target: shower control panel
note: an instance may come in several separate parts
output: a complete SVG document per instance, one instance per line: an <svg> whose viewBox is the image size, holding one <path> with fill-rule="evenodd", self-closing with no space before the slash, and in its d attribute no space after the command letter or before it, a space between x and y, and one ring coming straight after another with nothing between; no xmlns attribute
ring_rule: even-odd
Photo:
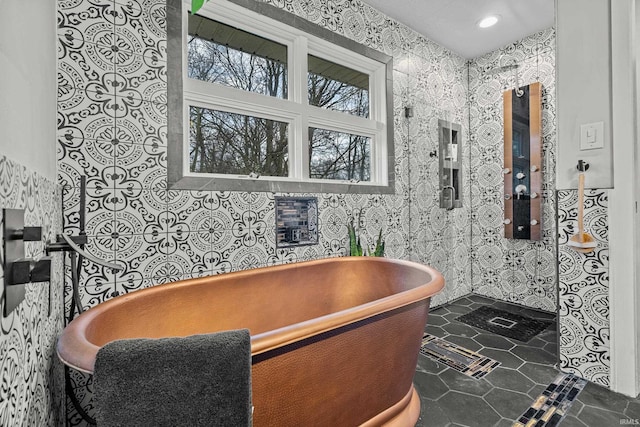
<svg viewBox="0 0 640 427"><path fill-rule="evenodd" d="M4 309L3 316L7 316L24 300L26 291L26 283L45 282L50 280L51 262L50 257L42 256L38 260L25 257L25 242L37 242L42 240L42 227L25 227L24 222L25 213L23 209L2 209L2 248L4 295Z"/></svg>
<svg viewBox="0 0 640 427"><path fill-rule="evenodd" d="M506 238L534 240L540 240L542 236L541 224L542 206L542 148L541 94L542 88L540 83L533 83L527 86L503 93L504 108L504 167L503 171L504 185L504 230Z"/></svg>

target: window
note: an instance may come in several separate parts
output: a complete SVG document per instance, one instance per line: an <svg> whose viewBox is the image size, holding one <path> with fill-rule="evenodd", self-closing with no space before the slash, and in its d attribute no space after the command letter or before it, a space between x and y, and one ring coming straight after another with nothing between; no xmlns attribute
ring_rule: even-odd
<svg viewBox="0 0 640 427"><path fill-rule="evenodd" d="M308 55L308 100L310 105L318 106L367 118L369 114L369 75L360 71L356 71L312 55Z"/></svg>
<svg viewBox="0 0 640 427"><path fill-rule="evenodd" d="M189 151L190 172L198 173L249 175L253 173L259 173L263 175L284 177L288 176L288 124L267 119L191 106L190 111Z"/></svg>
<svg viewBox="0 0 640 427"><path fill-rule="evenodd" d="M195 16L187 12L189 1L180 8L168 7L169 58L182 58L182 66L169 66L169 117L183 124L169 127L169 184L174 188L205 188L218 190L352 192L393 192L393 121L387 93L391 93L390 58L307 22L302 29L286 25L281 22L300 22L298 18L265 3L246 4L252 11L233 3L240 0L211 0ZM172 35L180 35L180 52L171 41ZM179 84L171 85L173 76Z"/></svg>
<svg viewBox="0 0 640 427"><path fill-rule="evenodd" d="M310 160L310 178L364 181L370 181L370 150L371 138L358 135L349 134L323 129L309 128Z"/></svg>
<svg viewBox="0 0 640 427"><path fill-rule="evenodd" d="M221 84L239 89L284 99L287 99L287 46L266 39L210 19L195 15L188 15L187 58L187 74L188 78Z"/></svg>

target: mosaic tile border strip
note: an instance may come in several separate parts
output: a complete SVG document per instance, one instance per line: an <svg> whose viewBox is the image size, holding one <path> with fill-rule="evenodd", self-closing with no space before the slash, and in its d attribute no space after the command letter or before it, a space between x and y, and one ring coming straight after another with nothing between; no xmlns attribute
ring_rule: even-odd
<svg viewBox="0 0 640 427"><path fill-rule="evenodd" d="M554 380L536 399L526 412L524 412L513 425L513 427L524 427L528 426L543 427L554 427L560 424L565 415L569 412L570 407L587 384L587 381L573 374L568 374L560 373Z"/></svg>
<svg viewBox="0 0 640 427"><path fill-rule="evenodd" d="M480 379L487 375L500 365L500 362L437 337L426 333L423 337L420 353L446 365L466 375L475 379Z"/></svg>
<svg viewBox="0 0 640 427"><path fill-rule="evenodd" d="M277 196L274 198L276 209L276 248L282 248L318 244L318 199L315 197L283 197Z"/></svg>
<svg viewBox="0 0 640 427"><path fill-rule="evenodd" d="M540 320L488 306L483 306L466 314L460 316L454 320L476 327L483 329L496 334L523 342L527 342L537 335L549 326L551 322Z"/></svg>

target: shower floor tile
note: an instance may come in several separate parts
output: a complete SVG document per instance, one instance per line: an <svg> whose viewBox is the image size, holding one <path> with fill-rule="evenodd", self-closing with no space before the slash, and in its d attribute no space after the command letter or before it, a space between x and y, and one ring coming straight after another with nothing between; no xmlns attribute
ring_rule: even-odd
<svg viewBox="0 0 640 427"><path fill-rule="evenodd" d="M430 312L425 333L438 337L500 362L499 366L480 379L474 379L424 355L419 356L414 382L421 399L421 414L416 427L493 427L512 426L547 388L560 373L557 367L557 335L555 314L526 308L477 295L470 294L447 305L435 308ZM634 424L640 417L640 399L632 399L588 382L558 425L562 426L599 427L610 425ZM456 317L483 306L507 311L550 323L548 327L527 342L505 337L458 321Z"/></svg>
<svg viewBox="0 0 640 427"><path fill-rule="evenodd" d="M482 306L472 311L457 318L456 320L501 336L518 340L522 342L527 342L544 330L550 325L551 321L543 321L502 310L489 306Z"/></svg>

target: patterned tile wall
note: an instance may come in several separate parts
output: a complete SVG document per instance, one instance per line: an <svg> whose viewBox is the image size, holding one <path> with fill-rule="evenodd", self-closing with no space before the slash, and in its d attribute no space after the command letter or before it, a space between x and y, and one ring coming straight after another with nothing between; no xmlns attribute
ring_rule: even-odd
<svg viewBox="0 0 640 427"><path fill-rule="evenodd" d="M0 390L0 426L52 426L63 425L64 415L64 401L63 370L55 352L55 343L63 325L63 313L62 300L63 278L62 255L54 254L52 260L52 274L50 282L27 284L25 299L8 317L1 317L0 356L2 383ZM61 230L60 193L56 184L0 154L0 208L25 209L25 226L43 226L44 233L42 242L25 242L25 253L27 257L39 258L44 252L44 241L52 238ZM0 287L4 279L0 264Z"/></svg>
<svg viewBox="0 0 640 427"><path fill-rule="evenodd" d="M555 31L550 28L471 61L469 71L469 94L471 137L471 172L470 176L472 208L472 280L474 292L499 299L549 311L556 310L555 189L556 139L555 78ZM542 101L543 155L543 237L541 241L508 240L503 237L503 118L502 93L515 87L515 76L512 70L491 75L488 71L514 62L518 64L518 77L521 86L538 81L543 85Z"/></svg>
<svg viewBox="0 0 640 427"><path fill-rule="evenodd" d="M431 305L439 305L460 297L471 292L470 235L471 201L468 183L469 169L469 129L467 97L468 89L467 62L438 45L424 39L413 52L398 65L406 74L406 85L402 94L402 104L413 107L413 117L400 124L406 129L405 156L408 160L406 168L409 192L407 202L409 209L409 223L411 240L410 257L414 260L431 265L443 273L447 284L443 292L434 298ZM462 157L461 188L462 207L451 210L441 208L439 202L439 162L434 153L438 153L438 120L446 120L461 125Z"/></svg>
<svg viewBox="0 0 640 427"><path fill-rule="evenodd" d="M560 340L560 361L562 369L604 386L610 386L609 279L608 206L608 190L587 190L585 196L584 215L585 231L594 237L597 243L597 248L589 254L581 254L566 245L569 238L577 232L577 210L578 195L576 190L558 190L558 237L559 295Z"/></svg>
<svg viewBox="0 0 640 427"><path fill-rule="evenodd" d="M123 264L124 272L114 273L87 264L82 274L81 301L88 307L132 290L189 277L347 254L347 225L351 217L359 217L365 244L373 245L380 229L384 231L387 257L419 260L443 271L448 288L433 304L439 304L470 292L469 238L470 192L465 190L464 208L448 212L437 208L437 159L427 156L437 142L437 119L448 118L462 125L467 136L467 62L357 0L276 0L269 3L394 57L394 101L396 193L391 195L314 194L277 194L285 196L318 197L319 245L276 249L274 193L179 191L166 189L167 146L166 85L166 17L164 0L58 0L58 179L63 188L64 230L78 233L79 175L87 175L86 231L89 237L88 250L101 258ZM92 413L91 378L74 372L72 384L84 408ZM70 425L84 424L77 411L68 404ZM415 116L406 120L403 107L413 105Z"/></svg>

